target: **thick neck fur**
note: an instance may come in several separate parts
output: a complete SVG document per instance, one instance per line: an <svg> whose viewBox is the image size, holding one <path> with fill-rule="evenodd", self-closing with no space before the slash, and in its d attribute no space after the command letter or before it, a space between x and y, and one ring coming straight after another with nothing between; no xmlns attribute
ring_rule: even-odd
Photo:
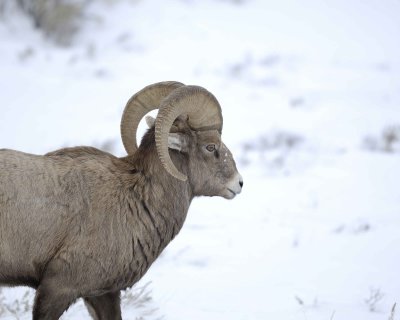
<svg viewBox="0 0 400 320"><path fill-rule="evenodd" d="M145 253L150 263L175 236L181 228L186 217L193 196L191 188L188 182L183 182L173 177L163 168L156 151L154 135L154 129L149 129L143 138L140 146L136 153L123 159L129 163L136 182L130 188L134 199L141 199L134 202L136 207L131 210L141 213L139 219L143 224L143 234L139 236L146 240L149 236L149 247L156 247L153 252ZM179 155L172 151L171 154L173 160L179 169L183 172L187 171L187 165L177 158L184 155ZM143 251L145 251L145 245L143 245Z"/></svg>
<svg viewBox="0 0 400 320"><path fill-rule="evenodd" d="M158 156L155 143L154 128L149 129L143 137L137 152L133 155L125 158L133 167L132 173L137 173L153 187L151 194L155 195L157 200L161 196L167 196L176 203L177 202L183 205L188 201L188 206L193 198L193 196L191 188L188 182L183 182L173 177L164 169ZM176 151L170 151L171 158L179 170L184 173L187 173L188 169L187 160L183 154L180 154ZM163 193L159 195L160 190L156 187L161 187Z"/></svg>

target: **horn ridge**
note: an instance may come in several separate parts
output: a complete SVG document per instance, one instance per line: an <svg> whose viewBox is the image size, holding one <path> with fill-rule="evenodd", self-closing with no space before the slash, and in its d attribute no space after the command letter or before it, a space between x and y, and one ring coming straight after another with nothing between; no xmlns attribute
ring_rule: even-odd
<svg viewBox="0 0 400 320"><path fill-rule="evenodd" d="M162 100L157 118L156 117L155 131L157 152L161 162L166 171L176 178L182 181L186 181L187 177L176 168L169 155L168 146L168 135L171 127L175 119L182 114L187 114L188 118L188 125L195 131L207 128L211 130L218 130L221 134L223 122L221 108L216 98L207 90L199 86L192 85L178 88Z"/></svg>
<svg viewBox="0 0 400 320"><path fill-rule="evenodd" d="M138 126L141 119L149 112L155 109L158 109L161 101L177 88L184 86L184 84L176 81L163 81L165 82L160 82L147 86L132 96L128 101L123 112L120 127L122 141L125 149L129 155L132 155L137 149L136 135Z"/></svg>

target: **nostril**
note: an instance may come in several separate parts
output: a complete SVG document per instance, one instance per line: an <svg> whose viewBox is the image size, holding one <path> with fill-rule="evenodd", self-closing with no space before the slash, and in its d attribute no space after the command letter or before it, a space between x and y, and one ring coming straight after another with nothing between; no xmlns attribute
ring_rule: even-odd
<svg viewBox="0 0 400 320"><path fill-rule="evenodd" d="M243 180L240 180L239 183L240 187L243 187Z"/></svg>

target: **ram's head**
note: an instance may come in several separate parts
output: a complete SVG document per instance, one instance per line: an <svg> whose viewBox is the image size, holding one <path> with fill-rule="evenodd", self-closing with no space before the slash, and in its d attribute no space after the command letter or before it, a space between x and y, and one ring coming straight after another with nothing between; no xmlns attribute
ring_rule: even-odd
<svg viewBox="0 0 400 320"><path fill-rule="evenodd" d="M195 195L220 196L230 199L242 191L243 180L237 170L236 165L231 153L221 139L223 120L220 105L214 96L204 88L197 86L187 86L178 82L161 82L146 87L133 96L128 102L123 114L121 125L121 135L124 146L129 155L133 155L137 149L136 138L137 128L140 121L150 110L159 109L156 120L148 119L148 124L155 127L155 141L158 157L166 171L172 176L183 182L189 182Z"/></svg>

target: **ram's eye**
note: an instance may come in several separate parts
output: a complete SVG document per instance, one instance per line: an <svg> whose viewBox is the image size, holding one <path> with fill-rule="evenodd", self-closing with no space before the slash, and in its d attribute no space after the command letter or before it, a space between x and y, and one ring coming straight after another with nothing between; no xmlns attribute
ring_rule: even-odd
<svg viewBox="0 0 400 320"><path fill-rule="evenodd" d="M216 148L215 144L210 144L206 146L207 151L212 152L213 152L217 149Z"/></svg>

